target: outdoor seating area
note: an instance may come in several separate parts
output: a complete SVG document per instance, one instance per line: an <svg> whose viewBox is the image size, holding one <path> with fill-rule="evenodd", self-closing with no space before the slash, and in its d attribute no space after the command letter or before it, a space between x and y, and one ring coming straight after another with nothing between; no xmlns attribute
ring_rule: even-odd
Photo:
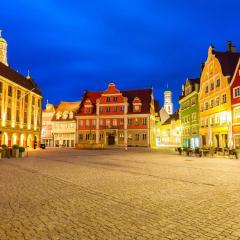
<svg viewBox="0 0 240 240"><path fill-rule="evenodd" d="M225 148L217 148L205 146L204 146L200 148L187 148L179 147L175 149L176 153L177 151L179 155L191 156L202 157L212 157L223 156L231 158L240 159L240 148L233 149Z"/></svg>

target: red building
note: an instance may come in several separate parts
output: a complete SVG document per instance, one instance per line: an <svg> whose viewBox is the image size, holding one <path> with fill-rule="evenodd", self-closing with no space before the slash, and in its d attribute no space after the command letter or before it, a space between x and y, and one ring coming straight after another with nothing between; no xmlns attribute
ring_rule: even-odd
<svg viewBox="0 0 240 240"><path fill-rule="evenodd" d="M232 112L232 123L233 127L232 128L233 134L233 138L234 146L236 147L240 147L240 60L239 58L238 64L236 68L235 73L232 80L231 85L231 94Z"/></svg>
<svg viewBox="0 0 240 240"><path fill-rule="evenodd" d="M122 91L118 90L113 83L110 83L107 90L100 92L94 92L86 91L82 99L79 111L76 115L77 123L77 139L78 145L89 143L108 145L131 146L138 146L155 147L155 141L154 133L155 119L154 102L152 89L146 89Z"/></svg>

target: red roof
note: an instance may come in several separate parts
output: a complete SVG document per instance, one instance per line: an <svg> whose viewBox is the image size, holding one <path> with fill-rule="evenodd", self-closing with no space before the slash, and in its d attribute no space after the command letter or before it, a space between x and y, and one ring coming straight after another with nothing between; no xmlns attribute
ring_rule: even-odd
<svg viewBox="0 0 240 240"><path fill-rule="evenodd" d="M150 113L150 112L152 89L141 89L137 90L132 90L120 91L121 94L128 99L129 106L128 109L128 113L133 113L133 104L132 104L135 97L138 97L141 101L142 105L141 110L141 112L137 113L134 112L134 114L139 114ZM96 114L96 103L97 99L99 99L104 92L94 92L86 91L82 99L79 111L78 111L77 115L89 115ZM84 103L86 99L90 99L93 105L93 113L91 114L86 114L84 111Z"/></svg>
<svg viewBox="0 0 240 240"><path fill-rule="evenodd" d="M37 86L35 82L30 78L29 79L25 78L25 77L14 70L8 66L0 62L0 75L5 78L25 88L29 90L31 90L37 94L41 95L41 91Z"/></svg>

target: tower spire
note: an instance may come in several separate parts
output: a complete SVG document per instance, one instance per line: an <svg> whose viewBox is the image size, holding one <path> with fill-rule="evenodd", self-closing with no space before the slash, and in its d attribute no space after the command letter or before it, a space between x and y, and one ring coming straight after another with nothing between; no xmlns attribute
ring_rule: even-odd
<svg viewBox="0 0 240 240"><path fill-rule="evenodd" d="M30 70L28 68L28 73L26 77L28 79L32 78L30 76Z"/></svg>
<svg viewBox="0 0 240 240"><path fill-rule="evenodd" d="M2 31L0 28L0 62L1 62L8 66L7 59L7 44L6 40L2 37Z"/></svg>

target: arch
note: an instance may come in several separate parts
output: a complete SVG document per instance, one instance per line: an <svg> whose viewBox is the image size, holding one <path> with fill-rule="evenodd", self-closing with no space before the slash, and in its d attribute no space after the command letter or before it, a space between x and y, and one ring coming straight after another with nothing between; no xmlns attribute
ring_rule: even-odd
<svg viewBox="0 0 240 240"><path fill-rule="evenodd" d="M12 135L11 144L12 145L18 144L17 143L17 135L15 133Z"/></svg>
<svg viewBox="0 0 240 240"><path fill-rule="evenodd" d="M25 141L25 137L24 134L21 134L20 137L20 141L19 145L21 146L25 146L24 141Z"/></svg>
<svg viewBox="0 0 240 240"><path fill-rule="evenodd" d="M8 146L8 135L5 131L2 136L2 142L3 146L4 144Z"/></svg>
<svg viewBox="0 0 240 240"><path fill-rule="evenodd" d="M33 148L33 138L31 134L29 134L27 138L27 145L29 148Z"/></svg>

